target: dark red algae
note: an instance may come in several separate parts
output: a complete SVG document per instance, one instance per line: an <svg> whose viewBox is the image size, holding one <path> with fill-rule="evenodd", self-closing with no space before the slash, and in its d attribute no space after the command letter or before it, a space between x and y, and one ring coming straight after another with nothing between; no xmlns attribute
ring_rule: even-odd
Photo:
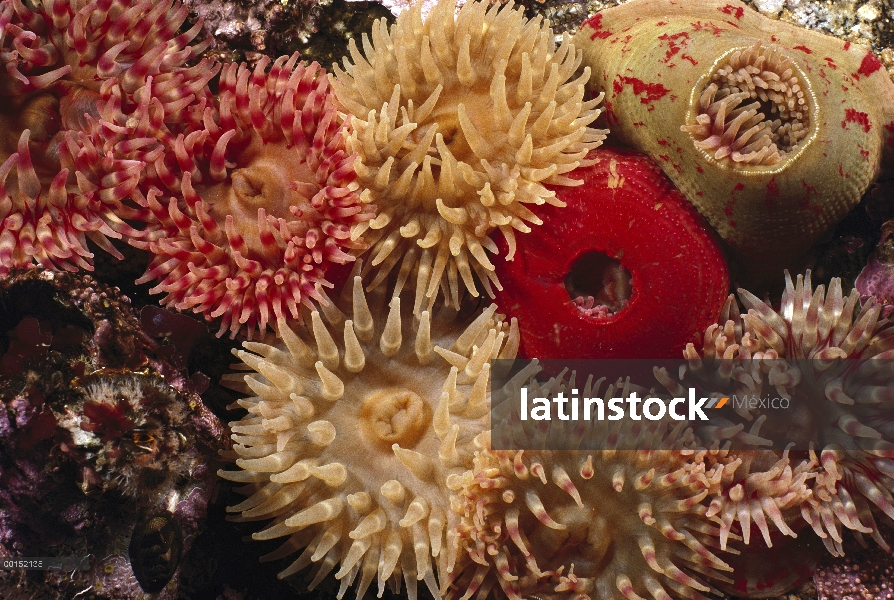
<svg viewBox="0 0 894 600"><path fill-rule="evenodd" d="M687 342L699 341L702 330L715 321L729 290L728 266L718 240L707 224L649 158L634 150L602 147L589 154L598 162L568 175L585 183L577 187L551 187L566 207L544 205L536 210L543 223L519 238L515 260L496 264L497 274L504 287L496 299L501 311L518 318L521 335L520 355L527 358L638 358L659 359L680 357Z"/></svg>

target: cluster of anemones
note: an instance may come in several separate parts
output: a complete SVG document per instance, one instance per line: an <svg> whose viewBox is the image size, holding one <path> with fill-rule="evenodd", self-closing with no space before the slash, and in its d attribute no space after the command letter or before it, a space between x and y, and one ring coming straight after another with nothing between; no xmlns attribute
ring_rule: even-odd
<svg viewBox="0 0 894 600"><path fill-rule="evenodd" d="M281 577L315 564L314 585L335 569L341 595L356 581L359 598L372 583L406 585L412 599L420 579L435 596L526 596L695 598L729 584L728 542L751 542L752 521L769 548L778 534L795 536L801 517L834 552L841 552L841 527L878 536L873 510L894 517L893 484L885 418L873 409L817 418L817 451L799 464L786 453L745 454L688 446L657 452L498 451L489 447L488 402L494 359L515 357L522 335L491 307L479 312L466 296L498 284L492 229L501 229L509 260L517 251L515 233L541 220L527 205L565 206L554 187L580 184L567 174L581 165L596 168L613 203L638 184L643 167L621 153L589 154L605 135L591 126L599 99L583 101L588 69L572 81L581 59L567 40L556 48L550 28L510 8L468 2L454 19L454 3L442 1L423 22L419 9L405 12L390 32L382 21L333 81L317 64L306 65L296 56L260 60L256 66L193 64L204 44L189 46L201 25L176 36L187 10L177 3L48 0L34 8L6 0L0 1L0 94L12 100L0 113L4 161L0 167L0 270L37 262L52 267L90 267L86 238L120 257L108 238L124 238L155 256L139 283L155 281L164 304L220 319L219 336L276 329L279 338L250 343L237 355L254 374L228 378L249 414L232 426L237 469L220 475L247 484L247 500L229 509L247 520L273 519L255 539L288 538L269 560L303 551ZM838 288L811 293L809 281L788 286L781 313L743 292L749 314L741 317L728 302L723 324L707 330L702 354L689 345L685 356L694 362L709 354L765 361L766 369L722 372L729 388L796 390L801 374L778 359L874 356L889 351L890 330L871 304L855 317L856 296L844 301ZM650 283L643 270L621 268L636 252L613 247L611 270L628 291L614 306L596 306L600 294L567 271L559 274L557 301L600 326L633 314ZM709 232L662 193L638 199L645 221L685 222L702 260L691 273L698 300L714 311L727 274ZM91 444L110 443L136 427L131 406L94 385L77 432ZM849 372L831 370L821 378L829 402L876 405L889 397L875 381L856 386ZM756 126L745 113L723 116L740 99L723 71L701 102L716 127ZM369 244L372 296L365 293L359 271L336 302L323 289L338 283L333 267L354 261ZM762 440L761 417L749 430L729 420L701 429L702 444ZM783 70L789 67L755 46L742 57ZM804 133L792 124L779 148L796 151ZM587 251L609 255L608 232L598 231ZM415 298L401 293L412 272L416 273ZM780 158L762 141L757 160ZM645 256L657 253L651 239L641 243ZM102 457L117 461L121 450L108 447ZM433 310L439 292L450 307ZM216 94L207 85L219 73Z"/></svg>
<svg viewBox="0 0 894 600"><path fill-rule="evenodd" d="M599 115L598 100L582 99L588 72L572 80L581 56L567 40L557 48L548 27L508 7L488 12L483 3L469 3L454 21L454 5L443 1L417 32L418 10L404 14L391 35L415 57L397 57L376 35L367 60L352 49L355 63L331 83L347 116L339 112L325 71L294 56L260 60L255 67L194 62L209 42L191 45L202 23L176 36L188 10L180 4L149 5L142 0L47 1L34 8L6 0L0 6L0 49L6 72L0 91L14 100L1 115L14 135L5 141L8 157L0 168L4 230L0 243L0 268L42 262L46 267L90 268L86 237L120 258L109 238L121 238L156 255L140 282L158 281L152 292L165 294L162 304L220 319L220 334L261 332L281 318L300 319L299 306L321 299L316 286L332 286L332 266L348 263L371 242L377 283L404 257L396 290L418 266L415 312L432 307L440 286L456 307L462 286L477 295L475 277L488 288L496 280L487 250L496 250L487 232L499 227L513 249L514 233L540 221L525 204L560 203L544 184L577 185L564 174L585 163L586 152L600 144L604 134L587 126ZM450 43L431 50L428 35L449 34ZM393 249L404 238L413 242L404 254ZM220 72L215 95L207 85ZM494 103L493 120L483 103Z"/></svg>
<svg viewBox="0 0 894 600"><path fill-rule="evenodd" d="M584 63L594 67L589 86L605 93L609 125L614 139L648 154L728 244L731 254L746 270L738 280L761 285L775 285L783 268L802 270L810 261L811 248L854 208L893 155L891 136L894 128L894 83L880 60L867 47L767 17L739 0L705 0L680 4L674 0L634 0L600 11L584 24L573 40L584 52Z"/></svg>
<svg viewBox="0 0 894 600"><path fill-rule="evenodd" d="M387 298L379 287L377 304L368 303L355 276L351 320L334 308L328 320L345 326L344 345L335 342L317 314L305 334L317 339L317 348L288 335L280 352L268 345L250 345L238 355L258 374L245 379L256 396L242 401L251 413L234 427L242 471L225 473L227 477L255 483L250 501L233 508L248 517L277 516L268 536L290 535L293 543L274 556L308 547L291 572L324 556L318 545L331 538L325 549L343 584L361 573L361 592L378 575L381 588L391 571L381 572L388 539L403 540L410 507L403 505L389 518L386 485L362 484L363 505L354 517L347 502L335 505L324 484L283 494L277 473L299 463L302 482L338 457L346 473L363 469L352 461L357 445L339 451L339 423L362 424L368 452L384 439L410 440L411 454L400 440L390 448L404 468L431 486L417 513L428 517L437 497L447 516L428 523L424 537L414 538L417 550L440 557L437 563L403 563L404 577L436 564L441 593L453 598L606 597L699 598L718 589L752 597L783 591L808 575L818 559L816 537L833 553L840 555L843 529L871 535L885 548L874 514L891 516L890 427L881 406L891 394L884 384L894 335L871 302L859 310L855 291L845 300L837 280L813 290L808 276L788 283L778 312L743 289L739 294L749 313L742 315L732 298L725 304L720 323L709 327L699 350L691 343L684 352L691 365L678 380L659 372L659 380L677 397L681 383L714 390L717 395L760 396L767 390L805 401L782 422L770 424L760 411L738 409L695 429L701 438L681 437L661 422L652 429L612 429L608 438L657 436L662 451L494 451L483 421L462 421L482 383L482 364L497 356L503 334L484 325L494 317L492 307L458 337L453 348L430 351L434 321L427 310L418 318L400 314L401 297ZM798 438L811 437L813 450L806 452L760 450L768 438L783 430ZM421 364L410 370L393 362L403 348L395 329L412 323L418 334L409 360ZM791 548L785 537L797 538L804 568L791 568L771 558ZM376 348L359 340L355 322L370 330L379 319L386 321ZM540 385L538 396L575 386L559 377ZM472 389L468 401L453 391L465 372ZM317 426L328 435L313 447L311 436L293 444L296 434L315 435ZM333 532L307 531L318 519L333 523ZM401 498L405 504L421 497L419 481ZM444 388L427 369L451 370ZM732 441L755 449L707 450ZM386 368L376 377L360 377L375 364ZM602 396L628 395L621 382ZM535 446L540 433L535 426L523 436ZM428 435L433 445L428 455L417 448ZM710 370L710 358L727 358L716 370ZM583 396L600 395L588 380ZM848 356L875 361L835 363ZM351 544L334 535L350 529ZM365 361L371 352L385 355L374 363ZM364 383L352 393L346 381ZM332 399L313 400L313 394L328 394ZM518 375L524 381L536 368ZM461 410L441 412L447 404Z"/></svg>
<svg viewBox="0 0 894 600"><path fill-rule="evenodd" d="M33 8L7 0L0 4L0 94L7 100L0 112L2 165L0 169L0 270L39 263L48 268L92 269L87 238L118 258L123 258L108 238L122 238L157 255L140 282L163 279L153 291L168 293L162 303L222 318L221 332L254 331L283 316L298 318L298 305L317 297L316 284L330 285L325 278L328 265L348 262L363 243L350 239L350 226L373 216L358 200L351 156L344 150L343 123L328 92L328 78L316 64L306 66L295 56L261 61L254 71L233 64L224 67L215 96L208 85L221 66L196 59L211 41L189 45L201 29L201 21L185 33L177 34L188 12L181 4L115 0L103 2L44 2Z"/></svg>
<svg viewBox="0 0 894 600"><path fill-rule="evenodd" d="M99 112L101 87L111 83L121 85L128 103L147 76L166 88L166 96L194 95L211 77L206 60L189 68L185 65L207 48L207 43L189 46L201 28L201 22L182 34L176 35L189 11L177 1L164 2L108 0L96 2L52 0L29 6L10 0L0 1L0 96L3 100L0 109L0 218L4 227L0 239L0 272L39 263L46 268L91 269L92 254L87 246L87 238L120 259L121 255L108 239L140 235L123 220L136 217L140 212L124 202L137 184L142 164L126 159L105 146L91 131Z"/></svg>
<svg viewBox="0 0 894 600"><path fill-rule="evenodd" d="M225 478L247 483L248 500L229 509L247 520L273 519L255 539L288 538L268 560L302 552L281 577L314 565L314 586L333 570L341 582L340 597L355 580L361 595L376 580L381 591L387 582L424 580L431 591L469 599L472 595L603 597L619 592L629 598L699 597L717 588L735 589L727 560L729 540L751 542L751 515L769 546L774 528L789 533L789 511L802 497L770 491L807 488L817 479L812 467L791 469L785 456L768 464L722 451L679 449L645 454L605 453L502 452L489 449L484 407L492 359L498 356L506 331L490 308L463 330L473 315L444 313L439 322L430 310L439 292L458 309L495 275L485 250L495 251L487 232L500 227L512 255L513 229L525 230L525 202L562 202L542 183L569 184L563 174L582 164L595 166L596 158L584 158L602 135L586 127L597 111L577 95L582 82L563 83L576 65L567 46L537 54L547 37L510 11L471 5L455 19L445 2L424 22L416 11L407 12L390 32L380 23L363 56L356 50L333 84L340 103L352 116L348 147L356 153L361 202L381 204L379 217L354 225L353 240L363 235L372 245L370 267L376 300L371 304L355 276L350 298L331 303L318 291L323 307L296 331L276 314L281 341L247 345L238 355L253 373L229 378L238 390L255 395L239 401L249 414L233 424L237 470L220 472ZM686 214L698 248L714 260L692 276L713 297L727 284L718 251L700 223ZM235 76L236 107L263 124L263 108L277 89L269 86L252 101L251 85L262 80L263 68ZM214 147L222 170L227 143L213 111L206 110L200 127L183 132L181 144ZM602 166L609 191L639 189L626 157L610 153ZM484 137L488 113L467 110L466 103L480 101L496 105L494 120L510 133ZM183 205L169 200L167 220L197 237L198 228L179 216ZM180 190L197 172L172 161L158 163L179 174ZM665 196L642 201L647 216L664 207ZM501 42L490 37L500 24L514 33ZM439 49L430 43L436 32L455 42ZM532 97L535 80L557 98ZM431 351L437 323L447 343ZM147 195L142 204L161 214L163 205ZM415 298L401 292L415 271ZM412 348L403 339L403 329L417 331ZM598 503L607 493L618 505L608 509ZM488 56L491 64L472 63L472 55ZM547 131L557 136L537 149ZM195 194L185 204L209 203ZM361 440L349 438L360 423ZM467 395L455 391L460 383L469 387ZM198 279L205 271L188 269Z"/></svg>

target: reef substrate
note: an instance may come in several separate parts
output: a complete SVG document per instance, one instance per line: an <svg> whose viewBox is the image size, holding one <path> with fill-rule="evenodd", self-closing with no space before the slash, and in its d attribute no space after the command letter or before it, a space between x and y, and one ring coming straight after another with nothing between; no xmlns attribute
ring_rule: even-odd
<svg viewBox="0 0 894 600"><path fill-rule="evenodd" d="M209 503L218 488L213 466L217 450L228 445L224 428L189 383L158 351L160 345L143 331L127 297L86 275L32 269L12 272L0 282L0 323L5 333L0 367L0 553L4 556L87 556L86 569L33 572L0 570L0 594L11 599L29 594L71 597L88 588L95 598L136 599L160 591L158 598L177 598L179 564L202 528Z"/></svg>

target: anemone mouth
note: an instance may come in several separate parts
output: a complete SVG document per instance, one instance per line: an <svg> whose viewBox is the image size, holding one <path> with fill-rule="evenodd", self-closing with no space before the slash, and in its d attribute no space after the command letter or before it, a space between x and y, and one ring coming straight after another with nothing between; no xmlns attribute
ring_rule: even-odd
<svg viewBox="0 0 894 600"><path fill-rule="evenodd" d="M51 93L41 91L28 98L22 106L18 117L20 130L29 129L31 133L30 139L32 143L47 143L62 129L62 120L60 114L60 103L58 97Z"/></svg>
<svg viewBox="0 0 894 600"><path fill-rule="evenodd" d="M359 417L361 428L368 440L389 450L394 443L406 448L415 447L428 430L432 416L432 410L419 395L408 389L391 388L376 391L365 400L360 410Z"/></svg>
<svg viewBox="0 0 894 600"><path fill-rule="evenodd" d="M751 47L732 50L717 60L703 88L695 87L691 103L692 123L680 126L681 131L691 134L695 146L711 158L734 168L776 166L800 152L811 141L817 119L817 110L807 78L783 49L775 45L765 46L758 42Z"/></svg>
<svg viewBox="0 0 894 600"><path fill-rule="evenodd" d="M611 317L627 307L633 294L632 274L618 260L596 251L591 251L582 255L575 260L564 280L565 287L571 300L578 309L587 316L598 318Z"/></svg>

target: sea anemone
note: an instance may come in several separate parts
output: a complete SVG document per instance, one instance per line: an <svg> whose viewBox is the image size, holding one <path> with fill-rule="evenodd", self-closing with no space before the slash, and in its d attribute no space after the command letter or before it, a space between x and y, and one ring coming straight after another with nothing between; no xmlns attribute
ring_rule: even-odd
<svg viewBox="0 0 894 600"><path fill-rule="evenodd" d="M366 246L350 238L350 227L373 217L357 196L352 155L345 150L342 122L330 96L328 78L316 62L304 66L296 54L274 60L264 57L253 70L244 65L227 64L220 75L218 100L189 107L190 118L179 124L162 124L168 111L156 98L159 89L151 79L140 91L140 103L133 118L123 122L113 108L103 122L109 140L149 165L134 198L146 209L144 237L132 243L156 255L138 283L161 280L150 292L166 294L160 304L204 314L207 320L222 316L218 337L229 329L232 338L241 328L250 334L284 317L300 318L299 306L321 298L314 286L332 284L325 278L332 267L355 260L350 253ZM109 103L114 104L118 90L111 90Z"/></svg>
<svg viewBox="0 0 894 600"><path fill-rule="evenodd" d="M353 116L348 147L359 155L355 166L367 200L380 206L377 218L354 228L353 237L363 234L372 245L370 267L375 267L372 288L380 284L400 261L400 282L416 270L416 313L425 300L431 308L442 285L446 300L457 307L462 286L477 296L476 277L492 297L492 285L500 286L487 252L498 253L489 233L498 227L508 242L507 261L515 255L515 231L526 232L541 221L526 205L563 204L543 184L580 185L564 175L586 162L586 153L600 144L606 132L587 127L601 112L595 108L602 98L583 101L589 67L576 79L569 81L580 65L581 55L567 39L556 49L552 32L538 17L529 21L510 3L489 8L486 2L467 2L454 17L455 1L441 0L423 23L421 2L401 14L390 31L383 19L375 23L371 40L363 38L364 57L351 40L352 65L345 57L345 72L336 67L333 87L341 107Z"/></svg>
<svg viewBox="0 0 894 600"><path fill-rule="evenodd" d="M448 598L485 598L490 594L515 600L532 597L587 599L624 597L631 599L705 598L700 592L716 592L706 581L733 582L725 574L732 570L714 550L718 529L706 515L705 499L713 474L705 472L704 452L678 449L678 431L659 427L638 433L640 440L650 439L650 446L667 450L619 451L606 442L605 449L596 452L537 450L491 450L489 437L480 438L473 468L448 480L458 497L453 506L461 515L460 529L467 552L452 573ZM623 430L618 435L634 435L632 430ZM616 388L609 386L606 397Z"/></svg>
<svg viewBox="0 0 894 600"><path fill-rule="evenodd" d="M196 94L213 74L205 60L190 68L183 66L201 53L208 44L188 45L201 28L201 23L177 36L188 10L178 2L99 0L95 2L47 0L30 7L15 0L0 1L0 97L4 98L0 110L0 160L0 218L4 226L0 239L0 272L37 263L47 268L91 269L87 238L117 258L123 258L108 239L138 235L123 219L134 218L139 211L122 203L137 183L142 165L107 152L96 138L87 134L98 112L99 92L103 83L118 82L128 101L148 76L164 87L163 101L171 103Z"/></svg>
<svg viewBox="0 0 894 600"><path fill-rule="evenodd" d="M802 502L810 496L816 463L806 461L791 469L787 450L779 457L768 451L735 453L727 448L708 448L691 430L699 421L580 421L553 414L553 420L518 420L518 389L502 389L493 393L492 431L475 442L479 448L472 468L446 481L457 497L450 503L462 517L458 530L466 552L450 575L448 598L486 598L498 584L496 597L574 599L616 597L615 589L627 598L704 598L701 593L721 591L743 597L760 598L788 591L812 574L825 550L798 513ZM580 390L579 397L626 398L634 391L643 398L662 397L657 389L644 389L623 378L600 393L605 376L594 382L591 374ZM528 397L578 397L574 371L566 382L561 374L543 383L527 381ZM801 560L795 565L777 560L787 552L798 552ZM539 370L538 361L531 361L525 369ZM550 372L553 366L546 360L543 371Z"/></svg>
<svg viewBox="0 0 894 600"><path fill-rule="evenodd" d="M691 367L680 372L681 385L697 386L715 395L747 400L772 395L787 400L786 411L752 402L734 404L695 432L708 444L734 443L733 449L744 456L762 446L794 444L791 455L751 462L736 473L736 481L748 480L755 484L722 486L723 491L712 503L711 513L721 515L725 532L737 520L744 533L753 518L766 539L769 533L764 516L770 517L782 533L793 535L760 498L767 494L779 499L779 510L795 506L832 554L842 554L841 527L871 535L883 547L889 547L879 534L873 511L894 518L894 449L891 422L890 358L894 357L894 329L888 321L879 319L880 306L871 300L860 309L856 289L845 299L838 278L813 290L809 272L795 281L786 273L786 286L778 311L743 289L738 294L748 313L741 315L732 295L725 306L719 323L709 326L699 347L689 344L683 352ZM664 372L658 377L674 394L682 388ZM737 503L757 510L738 510Z"/></svg>
<svg viewBox="0 0 894 600"><path fill-rule="evenodd" d="M523 356L542 358L676 358L686 343L697 339L701 331L715 320L727 294L729 284L726 261L717 240L705 222L648 157L633 150L602 147L587 155L589 166L580 168L568 176L584 184L575 188L552 188L564 207L545 206L540 212L543 224L517 241L518 255L514 261L497 264L496 271L505 288L495 298L502 311L519 319Z"/></svg>
<svg viewBox="0 0 894 600"><path fill-rule="evenodd" d="M399 586L403 577L410 600L417 599L416 580L424 580L434 597L439 597L433 557L442 573L456 561L457 542L450 526L446 477L471 465L472 439L487 428L491 359L514 358L518 343L517 325L504 322L493 305L478 314L446 308L433 317L427 310L414 317L398 296L389 299L381 287L368 299L358 274L343 305L351 319L329 301L322 308L328 327L318 311L311 312L310 325L295 333L281 318L278 327L281 340L268 343L245 342L237 355L256 374L227 376L227 381L237 390L257 394L237 402L249 414L232 424L236 463L242 470L219 472L225 479L247 483L248 499L227 511L241 513L243 520L274 519L270 526L252 537L259 540L289 537L282 547L262 559L275 560L305 549L279 576L283 578L317 562L312 588L336 567L340 599L356 578L358 600L377 577L380 597L387 580Z"/></svg>
<svg viewBox="0 0 894 600"><path fill-rule="evenodd" d="M705 453L704 462L714 475L710 483L710 491L705 501L709 505L706 515L718 525L720 549L733 549L737 554L726 559L733 568L732 582L718 581L717 587L728 594L745 598L763 598L784 594L811 576L825 553L823 546L801 518L800 506L812 495L811 485L816 477L816 462L811 460L792 460L788 449L778 453L768 450L747 450L735 452L726 450ZM779 559L795 553L800 559L794 563Z"/></svg>
<svg viewBox="0 0 894 600"><path fill-rule="evenodd" d="M775 165L798 149L811 133L811 116L817 110L809 104L810 90L802 81L792 60L777 46L765 47L759 40L750 48L733 52L712 75L699 98L695 125L681 125L681 131L692 134L695 147L712 152L715 160L753 165Z"/></svg>
<svg viewBox="0 0 894 600"><path fill-rule="evenodd" d="M727 242L753 282L763 284L783 268L801 267L811 247L855 206L879 172L894 123L894 85L880 60L866 47L770 18L737 0L707 0L681 4L673 0L636 0L598 12L586 22L573 40L584 52L584 63L593 66L592 88L605 92L609 128L618 141L648 154Z"/></svg>

